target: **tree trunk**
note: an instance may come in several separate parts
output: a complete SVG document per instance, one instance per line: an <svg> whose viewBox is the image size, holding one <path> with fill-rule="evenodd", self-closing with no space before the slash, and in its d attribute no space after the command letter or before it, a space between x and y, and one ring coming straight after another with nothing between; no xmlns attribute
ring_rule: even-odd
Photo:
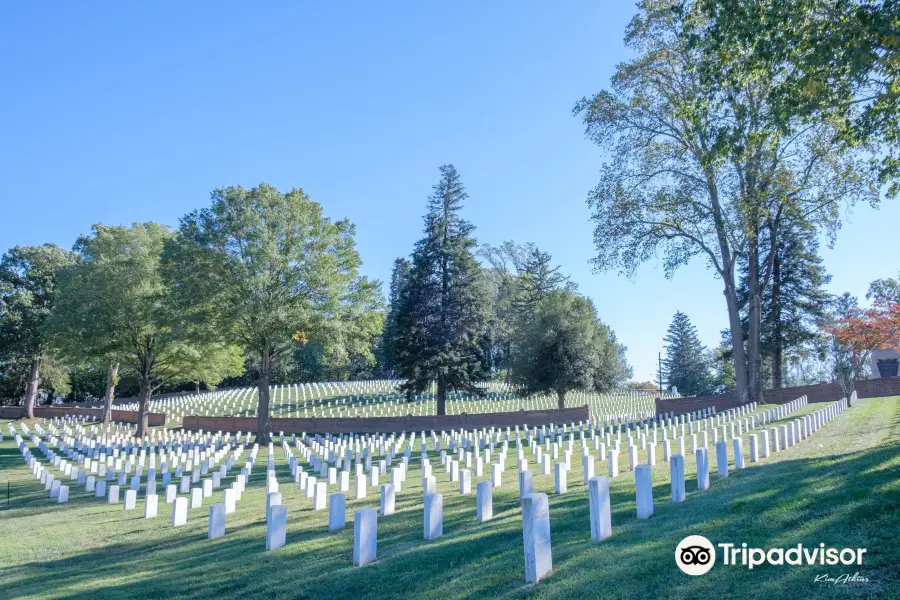
<svg viewBox="0 0 900 600"><path fill-rule="evenodd" d="M142 375L140 383L138 426L136 437L140 438L146 435L148 427L148 407L152 391L151 381L146 375Z"/></svg>
<svg viewBox="0 0 900 600"><path fill-rule="evenodd" d="M266 343L261 351L260 372L258 387L258 417L257 424L256 443L261 445L268 444L270 439L269 424L270 395L269 388L271 360L268 343Z"/></svg>
<svg viewBox="0 0 900 600"><path fill-rule="evenodd" d="M773 260L772 273L772 336L773 340L772 363L772 387L776 389L782 388L783 382L782 372L783 362L783 325L782 321L780 265L781 261L779 254L776 252Z"/></svg>
<svg viewBox="0 0 900 600"><path fill-rule="evenodd" d="M200 381L196 381L194 382L195 386L195 393L199 395L201 390L200 389Z"/></svg>
<svg viewBox="0 0 900 600"><path fill-rule="evenodd" d="M725 282L725 288L724 293L727 304L732 345L732 354L735 371L735 394L739 404L746 404L748 400L747 379L747 368L746 357L743 342L743 329L741 323L732 268L728 270L729 275Z"/></svg>
<svg viewBox="0 0 900 600"><path fill-rule="evenodd" d="M112 421L111 415L113 404L116 382L119 363L110 363L108 368L106 392L104 398L104 409L102 422L107 423Z"/></svg>
<svg viewBox="0 0 900 600"><path fill-rule="evenodd" d="M566 390L557 390L557 401L558 409L565 409L565 402Z"/></svg>
<svg viewBox="0 0 900 600"><path fill-rule="evenodd" d="M26 388L25 402L26 414L26 418L30 419L34 419L34 409L36 402L39 388L40 378L40 370L42 365L43 357L41 354L37 354L32 359L29 377Z"/></svg>
<svg viewBox="0 0 900 600"><path fill-rule="evenodd" d="M757 236L750 236L748 252L748 289L749 293L748 304L748 359L747 363L748 373L748 402L761 401L762 397L761 366L762 368L761 345L761 295L758 256L759 250Z"/></svg>
<svg viewBox="0 0 900 600"><path fill-rule="evenodd" d="M438 379L437 386L437 415L446 415L446 403L447 389L446 384L442 379Z"/></svg>

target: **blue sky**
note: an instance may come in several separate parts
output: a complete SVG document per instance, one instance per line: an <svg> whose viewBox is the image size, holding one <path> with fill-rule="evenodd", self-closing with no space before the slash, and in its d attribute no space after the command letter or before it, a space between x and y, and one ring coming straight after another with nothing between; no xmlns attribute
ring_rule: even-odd
<svg viewBox="0 0 900 600"><path fill-rule="evenodd" d="M408 254L421 233L421 216L440 164L455 163L471 196L464 213L475 224L479 242L532 241L554 255L628 347L636 379L653 378L662 338L675 310L687 312L707 344L715 346L726 321L720 282L698 261L666 280L658 264L649 263L631 280L612 273L591 273L592 233L585 196L596 182L603 154L583 137L581 122L570 113L575 101L605 87L616 63L628 57L621 37L634 8L630 2L572 2L333 3L289 2L256 3L3 3L0 7L0 104L1 252L13 245L52 242L68 247L95 222L114 224L150 219L175 226L180 216L207 203L211 189L226 185L252 186L264 181L283 189L302 186L333 217L355 221L366 274L386 281L393 258ZM863 295L870 280L897 274L895 228L900 219L898 203L885 203L879 212L862 205L849 214L834 249L823 251L834 291Z"/></svg>

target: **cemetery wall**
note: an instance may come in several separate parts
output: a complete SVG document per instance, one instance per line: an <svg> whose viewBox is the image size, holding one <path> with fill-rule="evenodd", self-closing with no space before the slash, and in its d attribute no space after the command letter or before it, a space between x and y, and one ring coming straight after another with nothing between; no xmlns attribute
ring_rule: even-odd
<svg viewBox="0 0 900 600"><path fill-rule="evenodd" d="M68 416L83 416L100 418L103 410L97 409L86 409L78 407L34 407L35 418L50 418ZM139 413L132 411L111 410L112 421L122 423L137 423ZM7 419L14 419L25 418L25 406L6 406L0 408L0 418ZM164 426L166 421L166 413L148 413L148 422L149 426Z"/></svg>
<svg viewBox="0 0 900 600"><path fill-rule="evenodd" d="M784 404L805 395L809 403L833 402L845 396L839 384L820 384L815 385L763 390L764 403L779 405ZM689 413L714 406L718 413L739 406L733 395L710 395L704 396L663 399L656 399L656 415L672 412L677 415ZM855 389L859 398L882 397L900 395L900 377L894 378L865 380L856 382Z"/></svg>
<svg viewBox="0 0 900 600"><path fill-rule="evenodd" d="M270 418L270 431L289 433L329 433L333 434L397 432L404 431L448 431L454 429L475 429L495 427L507 427L573 423L590 420L590 412L588 406L574 408L534 411L515 411L498 413L418 416L330 418ZM182 429L191 430L243 432L256 430L256 417L218 417L184 416Z"/></svg>

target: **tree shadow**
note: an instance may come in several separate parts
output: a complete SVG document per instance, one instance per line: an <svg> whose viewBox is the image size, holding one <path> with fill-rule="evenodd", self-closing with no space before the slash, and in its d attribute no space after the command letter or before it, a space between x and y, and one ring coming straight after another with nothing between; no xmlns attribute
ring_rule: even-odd
<svg viewBox="0 0 900 600"><path fill-rule="evenodd" d="M206 540L205 519L194 520L174 537L163 533L151 540L115 543L63 559L35 559L7 573L6 587L15 596L86 598L206 598L214 596L316 598L567 598L820 597L897 598L900 594L900 436L894 435L874 448L840 454L786 460L733 472L727 479L711 475L712 489L701 491L689 482L685 503L670 503L668 484L654 485L655 513L648 521L636 519L633 488L615 483L611 490L613 536L599 544L590 540L588 499L581 483L565 495L550 495L550 516L555 570L537 586L524 584L522 529L515 483L499 489L494 494L495 518L485 523L475 522L474 497L445 494L444 537L423 542L420 494L397 496L397 514L378 519L378 561L361 568L352 567L352 502L348 501L348 528L336 534L303 526L311 510L306 506L290 511L286 547L266 553L264 519L230 528L224 538ZM713 541L763 547L818 546L869 548L863 568L846 567L869 576L870 584L858 587L825 587L812 581L815 574L843 572L840 567L793 567L764 565L753 570L718 565L702 578L683 575L674 564L674 548L684 536L704 535ZM899 411L891 422L877 424L900 432ZM251 477L265 477L264 463Z"/></svg>

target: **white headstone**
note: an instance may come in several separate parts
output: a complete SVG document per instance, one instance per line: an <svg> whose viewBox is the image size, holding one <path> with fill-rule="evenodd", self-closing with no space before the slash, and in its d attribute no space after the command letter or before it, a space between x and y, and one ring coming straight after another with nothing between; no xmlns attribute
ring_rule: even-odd
<svg viewBox="0 0 900 600"><path fill-rule="evenodd" d="M684 501L686 497L685 486L685 476L684 457L681 455L673 455L670 460L671 482L671 488L672 502L680 502Z"/></svg>
<svg viewBox="0 0 900 600"><path fill-rule="evenodd" d="M424 496L424 540L432 540L442 536L442 494L430 493Z"/></svg>
<svg viewBox="0 0 900 600"><path fill-rule="evenodd" d="M267 510L266 529L266 550L269 551L285 546L286 535L287 507L280 505L274 506L269 506Z"/></svg>
<svg viewBox="0 0 900 600"><path fill-rule="evenodd" d="M653 499L652 476L651 468L647 465L638 465L635 470L635 481L637 512L638 519L648 519L653 513Z"/></svg>
<svg viewBox="0 0 900 600"><path fill-rule="evenodd" d="M726 443L727 442L721 441L716 444L717 474L720 477L728 477L728 451Z"/></svg>
<svg viewBox="0 0 900 600"><path fill-rule="evenodd" d="M357 510L354 517L353 562L354 566L362 566L372 562L376 559L377 553L377 510L369 508Z"/></svg>
<svg viewBox="0 0 900 600"><path fill-rule="evenodd" d="M385 484L381 486L380 503L380 514L383 516L394 514L395 510L395 493L393 485L389 484Z"/></svg>
<svg viewBox="0 0 900 600"><path fill-rule="evenodd" d="M702 447L697 450L696 456L697 472L697 481L698 489L703 490L709 489L710 485L708 451L706 447Z"/></svg>
<svg viewBox="0 0 900 600"><path fill-rule="evenodd" d="M328 530L333 532L345 529L346 519L346 497L344 494L336 493L330 495L329 504L329 515Z"/></svg>
<svg viewBox="0 0 900 600"><path fill-rule="evenodd" d="M555 490L556 494L563 494L567 493L567 479L566 464L563 462L557 462L555 465L555 472L554 476ZM591 466L593 466L593 462L591 462Z"/></svg>
<svg viewBox="0 0 900 600"><path fill-rule="evenodd" d="M742 440L739 436L733 439L733 448L734 454L735 468L739 470L744 468L744 460L742 448Z"/></svg>
<svg viewBox="0 0 900 600"><path fill-rule="evenodd" d="M158 495L154 494L145 496L145 512L144 519L154 518L157 516L158 508Z"/></svg>
<svg viewBox="0 0 900 600"><path fill-rule="evenodd" d="M187 520L188 499L184 497L176 497L173 503L171 525L174 527L182 526L186 524Z"/></svg>
<svg viewBox="0 0 900 600"><path fill-rule="evenodd" d="M479 522L490 520L492 517L492 493L493 487L490 481L480 481L476 486L476 507L477 505L476 517Z"/></svg>
<svg viewBox="0 0 900 600"><path fill-rule="evenodd" d="M226 514L225 505L220 503L210 505L209 510L208 533L208 539L212 539L224 536L225 534L225 528Z"/></svg>
<svg viewBox="0 0 900 600"><path fill-rule="evenodd" d="M591 535L592 540L596 541L600 541L607 538L612 534L611 525L611 514L609 482L608 478L602 476L592 477L588 484L589 492L589 500Z"/></svg>
<svg viewBox="0 0 900 600"><path fill-rule="evenodd" d="M552 569L552 558L548 499L546 494L537 493L527 495L522 499L523 529L526 583L536 583Z"/></svg>

